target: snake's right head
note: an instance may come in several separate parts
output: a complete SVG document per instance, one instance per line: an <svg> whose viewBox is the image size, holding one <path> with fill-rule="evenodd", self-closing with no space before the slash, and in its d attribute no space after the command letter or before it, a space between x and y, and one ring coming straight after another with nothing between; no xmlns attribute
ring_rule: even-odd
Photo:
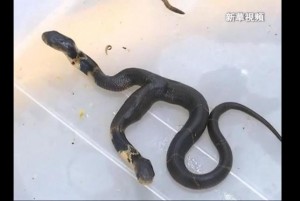
<svg viewBox="0 0 300 201"><path fill-rule="evenodd" d="M57 50L62 52L71 60L73 60L77 58L78 54L78 50L76 46L74 41L70 38L56 31L47 31L49 32L44 32L42 35L42 40L49 46Z"/></svg>
<svg viewBox="0 0 300 201"><path fill-rule="evenodd" d="M134 161L134 168L137 178L139 182L139 183L143 184L147 184L151 183L155 175L153 168L151 164L150 160L146 159L142 157Z"/></svg>

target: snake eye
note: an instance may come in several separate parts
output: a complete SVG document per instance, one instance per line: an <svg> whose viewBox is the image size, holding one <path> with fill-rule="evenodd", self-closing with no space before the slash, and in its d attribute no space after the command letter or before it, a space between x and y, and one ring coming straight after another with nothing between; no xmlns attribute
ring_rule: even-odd
<svg viewBox="0 0 300 201"><path fill-rule="evenodd" d="M75 65L75 62L73 61L70 63L73 65Z"/></svg>

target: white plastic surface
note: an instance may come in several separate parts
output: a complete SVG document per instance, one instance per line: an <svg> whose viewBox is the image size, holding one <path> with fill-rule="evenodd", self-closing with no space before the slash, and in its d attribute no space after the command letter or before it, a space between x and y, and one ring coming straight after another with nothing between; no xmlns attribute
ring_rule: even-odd
<svg viewBox="0 0 300 201"><path fill-rule="evenodd" d="M161 102L155 104L145 116L126 130L127 137L145 157L151 160L156 174L153 183L148 186L143 186L136 181L134 173L120 158L112 145L109 132L112 119L125 100L138 87L122 92L110 92L98 87L93 81L72 66L63 54L45 45L41 39L43 31L56 30L74 39L78 47L96 61L106 74L112 75L125 68L134 67L142 68L189 85L201 92L207 100L211 110L217 104L227 101L235 101L249 106L264 117L281 133L281 5L279 0L251 0L244 1L190 0L186 1L170 0L172 4L185 11L187 15L178 15L166 9L161 1L141 0L103 0L27 1L15 0L15 54L14 77L15 81L14 148L14 199L189 199L221 199L225 200L258 199L281 199L281 144L269 130L252 118L238 111L229 111L220 118L220 128L231 146L234 158L232 171L225 180L215 187L203 190L190 190L176 183L169 174L166 165L166 153L171 140L187 119L188 113L180 107ZM186 155L186 164L191 171L202 173L212 170L217 165L218 155L206 131ZM226 12L264 12L266 22L225 22ZM113 45L107 56L104 50L107 45Z"/></svg>

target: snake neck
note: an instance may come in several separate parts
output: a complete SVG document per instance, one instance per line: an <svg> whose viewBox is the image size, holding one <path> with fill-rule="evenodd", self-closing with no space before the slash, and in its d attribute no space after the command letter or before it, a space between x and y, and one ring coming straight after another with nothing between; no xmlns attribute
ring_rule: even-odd
<svg viewBox="0 0 300 201"><path fill-rule="evenodd" d="M72 65L79 69L82 72L87 75L94 72L94 71L98 71L99 74L104 77L106 76L101 70L97 64L96 62L83 52L79 50L77 52L77 56L74 58L72 58L68 57L68 58Z"/></svg>
<svg viewBox="0 0 300 201"><path fill-rule="evenodd" d="M130 73L119 73L113 76L106 75L100 68L97 64L96 62L83 52L79 50L78 50L76 58L72 59L73 58L68 57L72 65L79 69L82 72L88 76L94 79L95 83L99 86L105 89L113 91L121 91L133 85L132 79L128 78Z"/></svg>

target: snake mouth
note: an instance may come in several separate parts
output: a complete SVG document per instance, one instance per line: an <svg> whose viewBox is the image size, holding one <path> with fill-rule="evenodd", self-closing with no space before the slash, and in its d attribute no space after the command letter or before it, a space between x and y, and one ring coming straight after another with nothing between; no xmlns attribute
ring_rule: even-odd
<svg viewBox="0 0 300 201"><path fill-rule="evenodd" d="M56 31L47 31L42 34L42 40L49 46L57 50L62 52L70 58L68 59L74 59L76 58L78 54L78 50L74 41L70 38Z"/></svg>
<svg viewBox="0 0 300 201"><path fill-rule="evenodd" d="M147 185L152 183L153 178L147 180L140 178L138 178L138 182L143 185Z"/></svg>

